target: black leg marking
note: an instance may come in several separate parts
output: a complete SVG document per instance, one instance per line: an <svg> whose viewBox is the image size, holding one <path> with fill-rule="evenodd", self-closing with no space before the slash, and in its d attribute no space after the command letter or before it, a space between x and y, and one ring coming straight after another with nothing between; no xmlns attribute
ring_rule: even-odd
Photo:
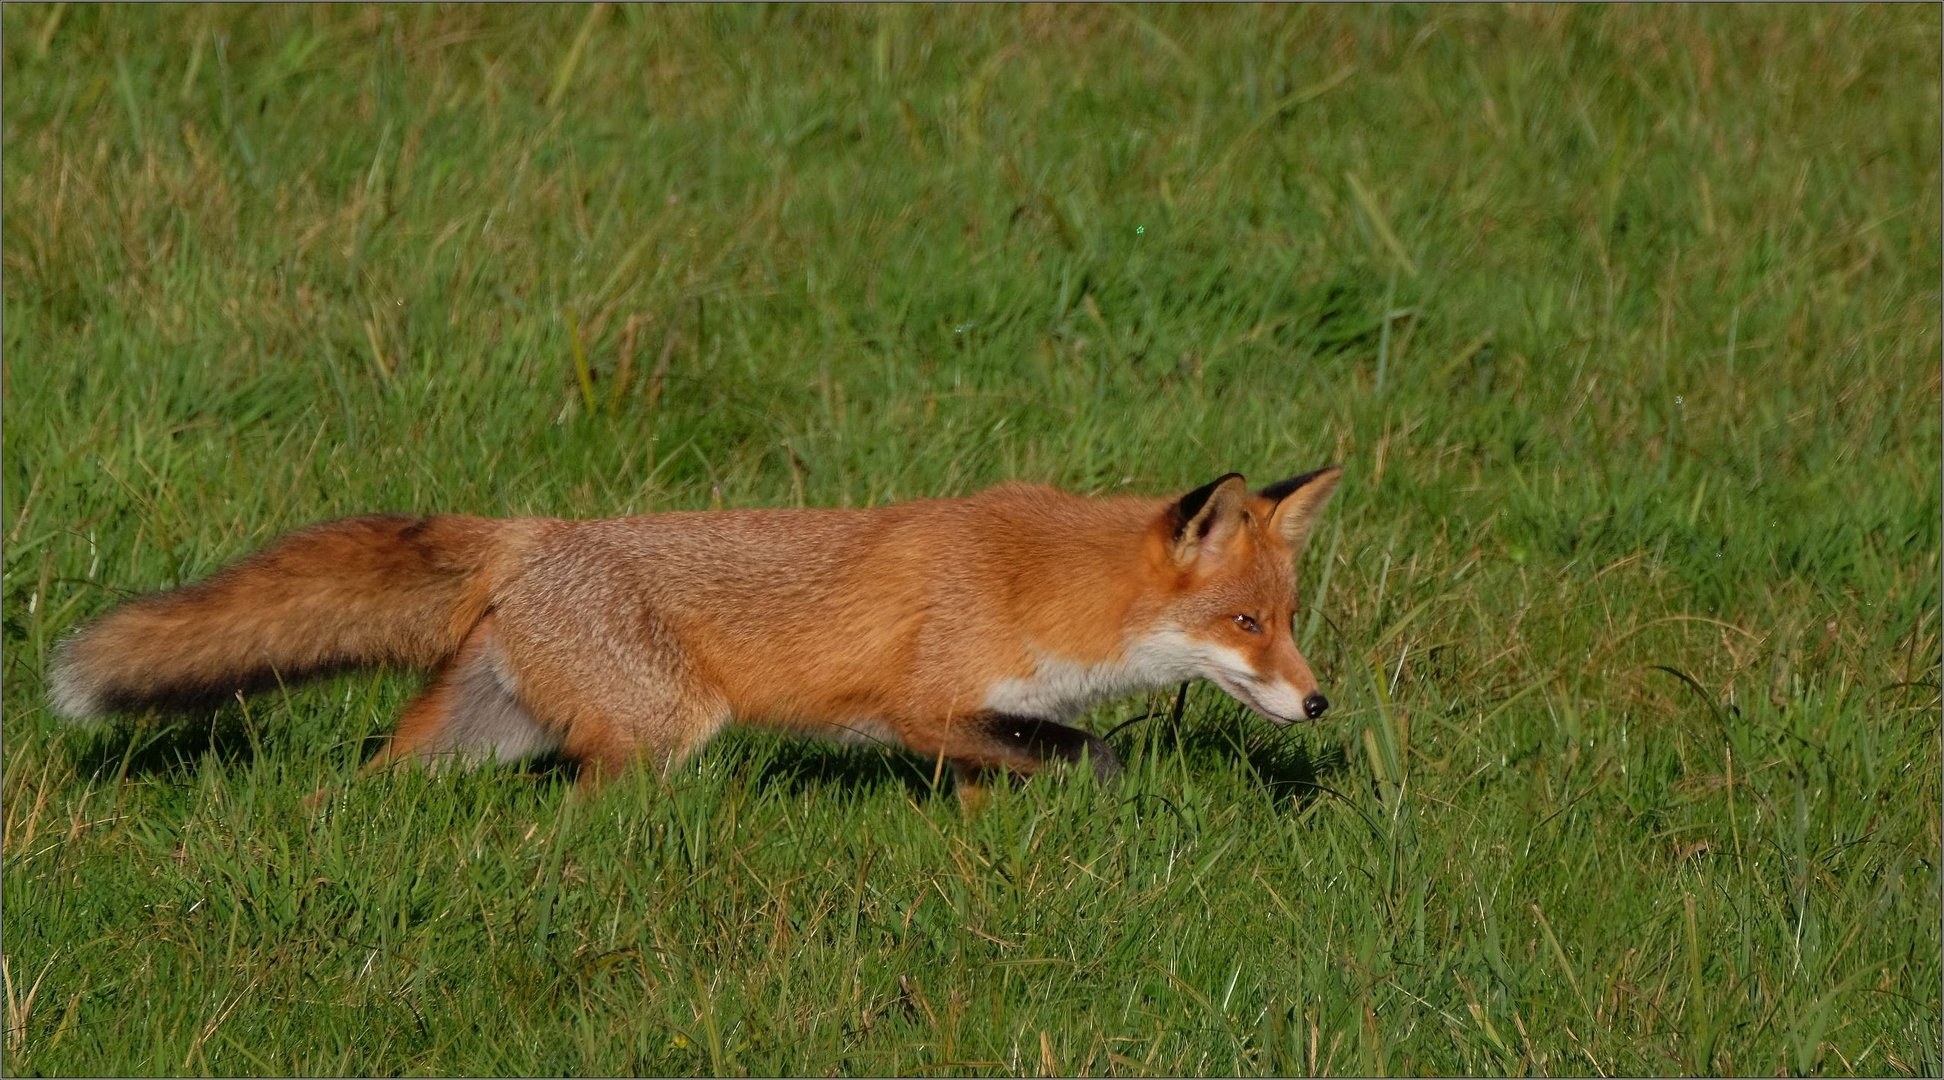
<svg viewBox="0 0 1944 1080"><path fill-rule="evenodd" d="M1022 750L1045 762L1077 763L1084 756L1090 760L1096 775L1103 782L1117 778L1123 770L1121 762L1105 741L1089 732L1047 720L1002 714L986 717L982 724L985 734L995 743Z"/></svg>

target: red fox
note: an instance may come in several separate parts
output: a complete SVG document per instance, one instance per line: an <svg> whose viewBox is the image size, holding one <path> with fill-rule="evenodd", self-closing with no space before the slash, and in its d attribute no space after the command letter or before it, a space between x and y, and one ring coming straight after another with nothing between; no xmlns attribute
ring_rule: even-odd
<svg viewBox="0 0 1944 1080"><path fill-rule="evenodd" d="M1278 725L1321 716L1329 705L1292 637L1296 557L1342 471L1334 465L1252 491L1232 473L1175 499L1087 498L1015 483L963 498L921 500L872 509L674 512L607 520L380 515L341 519L304 528L199 583L125 602L61 645L51 666L52 707L73 720L130 710L204 707L244 692L363 664L435 669L369 768L403 760L515 760L554 750L580 762L584 779L599 779L643 757L665 771L734 720L848 739L889 741L969 775L1087 760L1103 778L1119 773L1120 763L1102 739L1061 722L1102 699L1204 677Z"/></svg>

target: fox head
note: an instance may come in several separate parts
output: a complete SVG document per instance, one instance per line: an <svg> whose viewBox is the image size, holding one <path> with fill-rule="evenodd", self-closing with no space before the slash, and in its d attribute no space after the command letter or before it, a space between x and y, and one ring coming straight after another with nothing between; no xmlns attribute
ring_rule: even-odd
<svg viewBox="0 0 1944 1080"><path fill-rule="evenodd" d="M1323 506L1336 488L1342 470L1334 464L1251 492L1240 474L1228 474L1181 497L1163 513L1156 529L1166 570L1172 581L1163 617L1173 649L1195 675L1209 679L1245 705L1280 725L1320 717L1329 705L1292 635L1297 598L1295 563Z"/></svg>

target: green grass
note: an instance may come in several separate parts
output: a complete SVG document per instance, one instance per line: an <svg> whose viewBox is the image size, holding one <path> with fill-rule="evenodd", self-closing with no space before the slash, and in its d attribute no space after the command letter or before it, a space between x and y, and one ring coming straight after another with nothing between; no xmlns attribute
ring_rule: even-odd
<svg viewBox="0 0 1944 1080"><path fill-rule="evenodd" d="M9 1073L1935 1073L1940 1070L1939 15L1938 8L132 9L8 4L4 10L4 1048ZM1114 736L1132 769L1123 790L1037 780L970 818L909 759L749 735L725 738L664 784L643 776L586 802L545 768L344 783L414 685L399 673L265 695L226 715L77 732L48 714L42 678L50 644L122 596L196 578L298 524L373 509L588 516L718 506L867 505L1029 478L1091 492L1184 490L1234 468L1267 480L1338 459L1348 476L1304 563L1299 637L1337 707L1321 724L1278 733L1198 684L1177 727L1151 719ZM1096 732L1174 702L1171 691L1088 715ZM321 814L300 801L322 783L345 791Z"/></svg>

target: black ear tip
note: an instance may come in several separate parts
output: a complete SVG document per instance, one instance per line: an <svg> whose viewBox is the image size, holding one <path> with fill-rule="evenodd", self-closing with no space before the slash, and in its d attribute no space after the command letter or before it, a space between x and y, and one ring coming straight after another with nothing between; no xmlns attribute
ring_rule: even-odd
<svg viewBox="0 0 1944 1080"><path fill-rule="evenodd" d="M1177 533L1200 514L1217 491L1232 481L1243 481L1242 473L1230 472L1182 496L1174 508L1174 517Z"/></svg>
<svg viewBox="0 0 1944 1080"><path fill-rule="evenodd" d="M1278 503L1313 481L1340 473L1343 469L1340 464L1333 463L1270 485L1260 490L1257 494Z"/></svg>

